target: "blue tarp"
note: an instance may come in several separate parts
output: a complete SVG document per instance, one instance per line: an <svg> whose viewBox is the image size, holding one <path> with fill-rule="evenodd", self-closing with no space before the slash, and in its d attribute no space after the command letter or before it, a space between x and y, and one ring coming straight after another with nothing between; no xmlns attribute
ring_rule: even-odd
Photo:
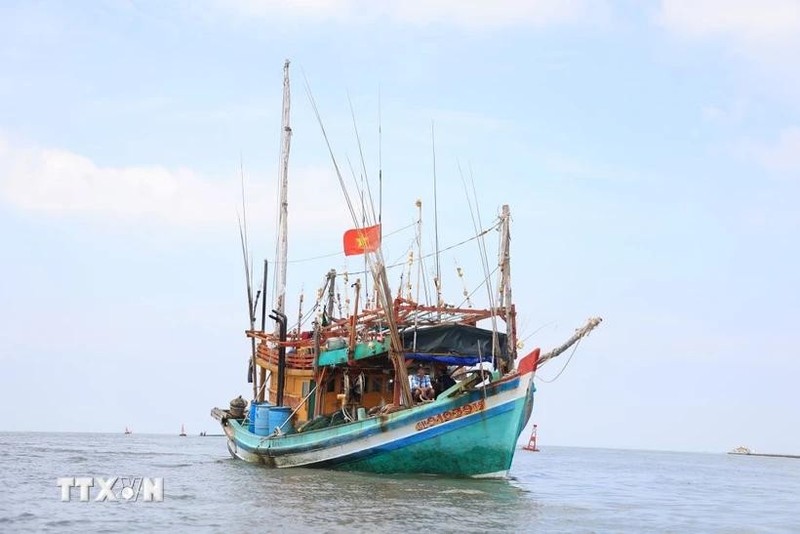
<svg viewBox="0 0 800 534"><path fill-rule="evenodd" d="M461 356L453 356L425 353L406 353L404 358L422 362L434 362L448 365L471 366L478 364L481 358L477 355L471 356L467 355ZM482 359L487 362L491 362L492 360L491 355L485 355Z"/></svg>

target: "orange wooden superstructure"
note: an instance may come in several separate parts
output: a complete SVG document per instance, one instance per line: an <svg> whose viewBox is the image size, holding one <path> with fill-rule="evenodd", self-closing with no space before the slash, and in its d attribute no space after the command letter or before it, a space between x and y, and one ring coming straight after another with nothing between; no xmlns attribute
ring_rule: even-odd
<svg viewBox="0 0 800 534"><path fill-rule="evenodd" d="M277 403L277 383L279 356L279 348L285 347L285 384L283 404L297 410L294 419L298 422L308 421L318 414L333 412L341 407L341 396L344 392L341 369L334 379L333 370L315 366L318 353L330 338L345 338L351 347L357 342L361 343L388 336L385 310L368 308L348 317L335 319L318 331L318 341L311 331L299 332L291 331L283 343L274 333L257 330L246 331L247 336L256 339L255 363L260 370L261 384L257 400ZM512 331L516 330L516 307L489 309L461 308L453 306L426 306L398 296L393 302L393 313L399 329L446 323L476 326L479 321L495 316L506 322ZM398 397L393 376L384 371L392 366L388 360L377 366L363 366L352 360L344 367L364 373L363 405L368 407L392 402ZM262 387L268 373L272 377L266 388ZM309 395L313 400L303 402ZM313 390L319 384L319 391Z"/></svg>

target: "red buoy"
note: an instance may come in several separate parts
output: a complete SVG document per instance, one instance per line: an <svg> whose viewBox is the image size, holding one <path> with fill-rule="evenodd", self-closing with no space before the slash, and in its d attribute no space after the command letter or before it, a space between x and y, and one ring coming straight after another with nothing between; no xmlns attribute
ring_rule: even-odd
<svg viewBox="0 0 800 534"><path fill-rule="evenodd" d="M522 447L524 448L522 449L534 452L538 452L539 450L537 447L537 426L539 425L533 424L532 432L527 445Z"/></svg>

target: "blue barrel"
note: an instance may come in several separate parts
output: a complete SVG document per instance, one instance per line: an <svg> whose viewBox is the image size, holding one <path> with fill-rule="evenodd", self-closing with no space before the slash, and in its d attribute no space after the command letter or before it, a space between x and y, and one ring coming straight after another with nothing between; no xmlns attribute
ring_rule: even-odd
<svg viewBox="0 0 800 534"><path fill-rule="evenodd" d="M266 436L272 433L270 410L275 408L267 402L260 403L254 403L254 407L255 413L250 415L254 429L252 431L257 435Z"/></svg>
<svg viewBox="0 0 800 534"><path fill-rule="evenodd" d="M278 407L276 406L272 406L269 412L269 423L270 435L276 428L281 427L281 433L289 433L294 430L291 423L284 424L291 415L293 410L287 406Z"/></svg>

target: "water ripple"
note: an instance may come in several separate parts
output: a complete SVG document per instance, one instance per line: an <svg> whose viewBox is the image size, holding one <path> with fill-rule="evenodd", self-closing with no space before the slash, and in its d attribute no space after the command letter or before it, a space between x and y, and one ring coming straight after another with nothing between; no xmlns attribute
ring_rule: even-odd
<svg viewBox="0 0 800 534"><path fill-rule="evenodd" d="M162 436L0 433L0 488L0 531L115 532L138 530L174 531L359 532L405 532L412 520L414 530L474 532L792 532L800 522L796 506L800 488L800 460L734 458L724 455L622 451L550 447L536 453L518 452L508 481L472 480L433 476L389 476L307 469L275 470L231 460L222 441ZM56 479L63 476L164 477L165 502L79 502L76 489L70 502L62 502Z"/></svg>

